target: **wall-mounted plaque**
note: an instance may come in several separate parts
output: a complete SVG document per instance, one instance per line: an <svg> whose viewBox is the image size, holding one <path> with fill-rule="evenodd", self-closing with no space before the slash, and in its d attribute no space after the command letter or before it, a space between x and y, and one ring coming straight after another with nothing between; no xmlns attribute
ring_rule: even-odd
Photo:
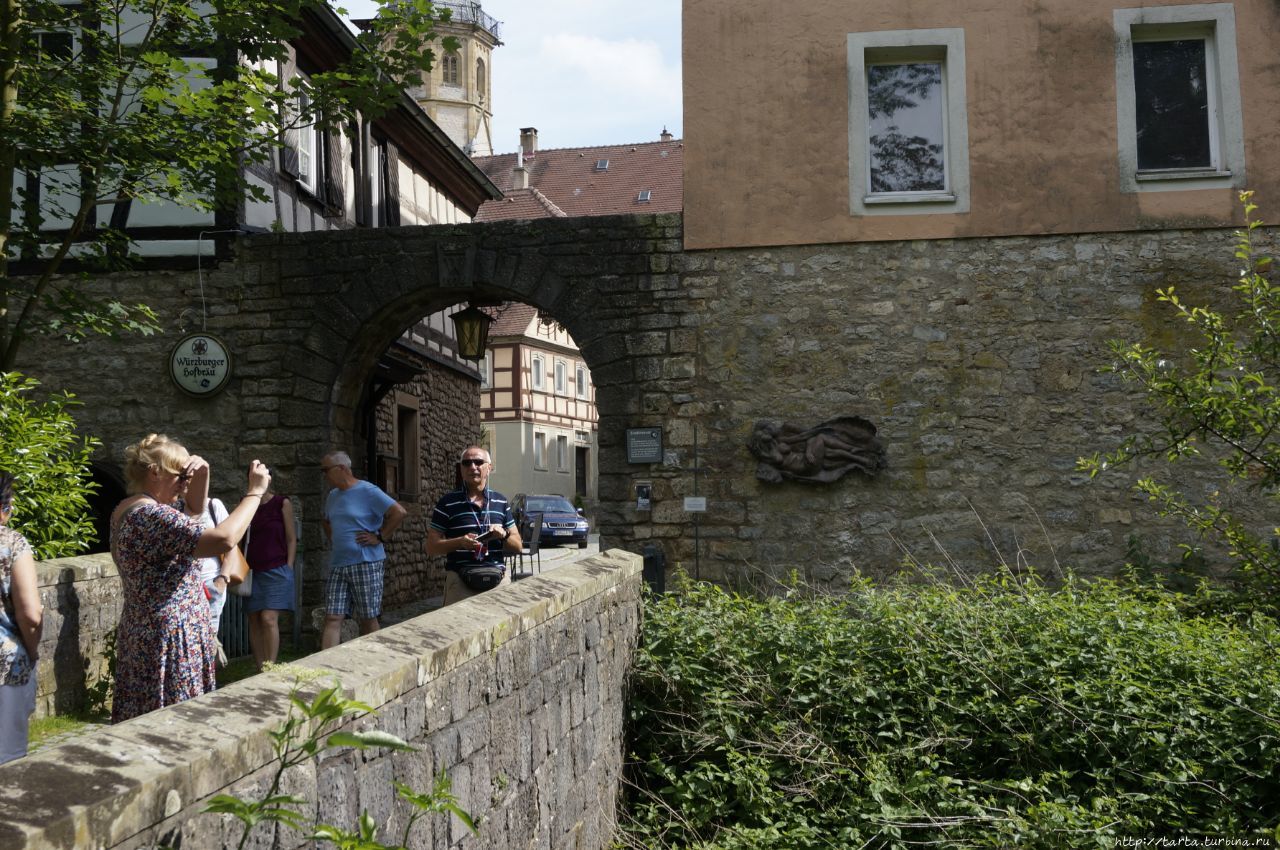
<svg viewBox="0 0 1280 850"><path fill-rule="evenodd" d="M663 459L662 431L660 427L648 427L646 428L631 428L626 431L627 458L629 463L661 463Z"/></svg>
<svg viewBox="0 0 1280 850"><path fill-rule="evenodd" d="M205 333L194 333L183 337L173 348L170 355L169 366L171 377L180 390L195 397L208 397L224 389L232 374L232 361L229 351L223 342L213 335Z"/></svg>

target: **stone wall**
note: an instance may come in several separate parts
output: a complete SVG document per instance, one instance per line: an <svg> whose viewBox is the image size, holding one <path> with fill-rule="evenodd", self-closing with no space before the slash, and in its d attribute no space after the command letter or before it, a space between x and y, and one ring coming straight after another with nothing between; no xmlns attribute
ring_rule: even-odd
<svg viewBox="0 0 1280 850"><path fill-rule="evenodd" d="M37 574L44 611L44 625L38 663L36 717L72 713L86 708L86 693L100 685L107 673L107 650L121 610L119 576L109 554L97 554L37 562Z"/></svg>
<svg viewBox="0 0 1280 850"><path fill-rule="evenodd" d="M395 424L397 399L413 398L419 413L419 479L412 491L395 494L409 514L386 548L388 557L383 600L384 609L393 609L421 602L424 598L443 596L444 557L427 557L424 547L431 514L440 495L456 486L456 459L465 446L478 439L480 431L480 411L478 403L478 384L474 379L424 357L420 359L424 374L411 382L400 385L379 405L377 416L377 446L380 455L396 455Z"/></svg>
<svg viewBox="0 0 1280 850"><path fill-rule="evenodd" d="M461 806L481 822L479 838L471 838L458 819L438 814L419 823L412 847L528 848L603 850L612 836L622 759L625 679L639 634L641 559L626 552L610 552L482 595L201 697L62 744L0 767L0 846L7 848L224 848L237 846L239 822L201 811L213 795L227 793L246 798L263 794L270 780L270 733L288 712L288 694L300 672L339 676L349 695L374 707L377 713L346 724L345 729L381 729L407 739L419 749L405 753L337 749L304 763L286 774L284 792L301 795L306 816L352 830L362 809L371 813L383 840L398 841L410 810L395 798L395 780L424 792L445 771ZM299 835L266 825L251 847L310 847Z"/></svg>
<svg viewBox="0 0 1280 850"><path fill-rule="evenodd" d="M648 215L249 237L239 241L237 259L203 275L212 331L223 333L237 359L237 376L223 395L203 402L179 397L163 372L169 338L27 347L20 366L86 398L80 421L116 449L151 426L169 428L215 459L215 483L234 493L248 459L262 457L308 505L319 503L317 458L330 446L357 443L360 398L379 355L417 318L463 301L515 300L531 304L568 328L592 372L599 414L600 530L602 545L638 551L650 541L664 548L668 565L732 584L796 570L818 584L840 588L854 570L880 575L896 571L905 555L979 571L999 562L1102 573L1123 564L1127 538L1136 533L1156 558L1175 558L1188 535L1176 521L1160 520L1131 490L1140 466L1090 481L1075 469L1077 457L1108 448L1142 422L1140 399L1113 376L1102 374L1113 338L1177 347L1185 336L1180 322L1153 297L1156 287L1175 284L1191 302L1217 298L1236 273L1230 231L1207 229L684 251L680 215ZM858 414L877 424L890 467L874 481L852 475L829 485L763 484L746 444L756 421L768 418L809 426L840 414ZM155 300L167 327L200 305L193 275L126 276L95 282L124 298ZM665 455L657 465L627 462L626 429L655 426L664 430ZM1189 467L1170 479L1197 495L1214 491L1218 482ZM696 530L681 500L695 493L709 500ZM635 484L653 482L652 511L635 511ZM307 552L321 551L313 512L303 531Z"/></svg>

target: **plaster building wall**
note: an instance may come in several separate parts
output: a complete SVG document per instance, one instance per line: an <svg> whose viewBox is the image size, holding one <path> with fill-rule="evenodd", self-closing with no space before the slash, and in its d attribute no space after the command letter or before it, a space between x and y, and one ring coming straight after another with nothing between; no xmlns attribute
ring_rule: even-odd
<svg viewBox="0 0 1280 850"><path fill-rule="evenodd" d="M839 588L854 569L879 575L897 570L905 548L923 559L942 560L942 548L966 569L984 569L1004 559L1108 573L1124 562L1127 535L1140 532L1155 557L1175 558L1188 535L1176 521L1160 520L1129 488L1142 469L1122 469L1091 482L1075 470L1076 458L1109 448L1143 421L1139 399L1113 376L1102 374L1113 338L1177 347L1183 326L1153 299L1155 287L1174 284L1190 303L1216 299L1236 274L1230 230L1180 230L684 251L679 215L659 215L248 237L239 242L238 260L205 274L211 331L224 334L237 362L229 390L210 400L185 399L172 388L164 369L170 337L30 345L18 366L85 399L80 424L105 439L112 457L149 428L170 431L213 460L215 489L224 497L242 490L243 465L256 456L268 462L304 501L304 548L317 558L318 458L328 446L355 443L361 393L375 361L412 320L468 298L523 301L563 322L591 370L599 416L600 510L594 521L604 548L658 544L674 564L726 581L796 569ZM757 421L774 418L807 427L843 413L863 416L878 426L890 467L873 481L852 474L828 486L760 482L747 442ZM109 282L123 300L151 295L167 328L200 299L193 275L119 275ZM627 462L627 428L662 427L665 451L660 464ZM1182 468L1169 479L1197 494L1219 485L1213 476ZM681 503L695 489L709 501L694 546L693 520ZM652 511L635 511L635 484L653 482ZM1275 231L1261 230L1260 239L1275 248Z"/></svg>
<svg viewBox="0 0 1280 850"><path fill-rule="evenodd" d="M261 800L274 772L269 734L286 718L291 690L298 685L305 700L338 677L347 695L377 711L334 725L348 731L383 730L414 744L408 752L336 748L287 771L281 793L298 795L304 817L356 831L360 811L369 811L383 841L399 841L412 810L395 796L394 781L426 793L441 773L447 773L460 806L481 824L476 838L453 815L430 815L416 826L409 846L428 848L603 850L611 844L622 768L625 679L639 638L641 558L619 551L594 557L395 626L195 699L66 742L0 767L0 846L8 848L229 848L238 846L242 825L230 816L203 812L217 793ZM248 845L265 848L312 847L303 833L261 824Z"/></svg>
<svg viewBox="0 0 1280 850"><path fill-rule="evenodd" d="M931 2L813 0L783 4L762 0L686 0L682 8L686 162L684 192L687 245L692 248L1130 230L1231 224L1239 221L1235 191L1249 186L1263 198L1280 198L1280 151L1270 127L1280 107L1280 70L1274 60L1274 36L1280 29L1280 7L1270 0L1247 0L1201 5L1143 0L1053 0L1047 3ZM966 114L951 115L951 126L967 130L968 211L896 207L865 213L852 210L851 174L864 166L852 161L851 143L865 128L854 104L853 78L865 55L850 48L850 36L949 30L960 33L948 60L953 66L963 49ZM1145 185L1136 191L1122 161L1125 137L1117 94L1125 89L1117 61L1126 59L1117 12L1135 11L1135 20L1161 21L1172 9L1181 19L1211 20L1227 11L1217 22L1218 56L1234 60L1238 86L1228 85L1228 68L1210 68L1208 84L1217 87L1224 149L1239 130L1242 158L1228 176L1201 183L1214 188L1181 189L1188 180ZM922 42L939 44L946 40L935 35Z"/></svg>

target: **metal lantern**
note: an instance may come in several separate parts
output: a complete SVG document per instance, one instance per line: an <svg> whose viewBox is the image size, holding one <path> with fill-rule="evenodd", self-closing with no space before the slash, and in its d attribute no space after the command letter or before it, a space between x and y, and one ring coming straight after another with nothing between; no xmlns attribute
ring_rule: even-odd
<svg viewBox="0 0 1280 850"><path fill-rule="evenodd" d="M450 315L455 327L459 355L465 359L476 361L482 360L486 353L489 328L493 320L490 316L470 303L465 309Z"/></svg>

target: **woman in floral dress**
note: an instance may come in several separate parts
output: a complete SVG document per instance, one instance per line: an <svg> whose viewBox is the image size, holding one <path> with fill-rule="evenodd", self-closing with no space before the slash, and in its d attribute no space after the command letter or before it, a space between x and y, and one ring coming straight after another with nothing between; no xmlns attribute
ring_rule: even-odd
<svg viewBox="0 0 1280 850"><path fill-rule="evenodd" d="M222 524L206 530L199 517L208 488L209 465L169 438L153 434L125 450L125 472L131 495L119 504L112 516L112 551L122 580L123 606L117 636L117 661L111 721L119 722L215 689L216 645L200 575L199 558L224 554L242 537L271 478L265 466L255 459L249 466L247 494ZM226 592L226 574L215 576L214 585ZM192 492L191 506L183 500L189 487Z"/></svg>

